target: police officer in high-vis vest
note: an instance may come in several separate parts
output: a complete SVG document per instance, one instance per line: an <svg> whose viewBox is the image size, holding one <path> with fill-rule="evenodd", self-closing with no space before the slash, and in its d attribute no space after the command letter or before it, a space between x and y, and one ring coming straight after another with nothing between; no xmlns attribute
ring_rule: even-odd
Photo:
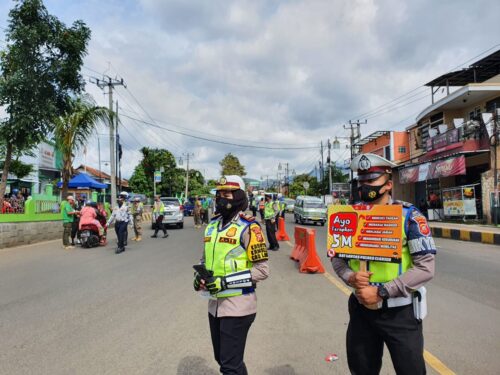
<svg viewBox="0 0 500 375"><path fill-rule="evenodd" d="M277 203L273 199L271 194L266 194L265 197L264 216L266 228L266 232L267 238L269 242L269 250L275 251L279 250L279 244L276 238L276 222L277 222L276 218L280 210L277 207Z"/></svg>
<svg viewBox="0 0 500 375"><path fill-rule="evenodd" d="M195 273L194 289L208 291L211 295L208 306L210 329L215 359L219 363L221 374L247 374L244 358L244 352L248 331L256 316L257 304L255 289L258 282L267 278L269 273L268 256L264 237L260 226L253 217L246 216L243 212L248 206L248 201L243 180L237 175L221 177L216 188L216 215L210 222L205 231L204 241L205 247L202 261L207 271L213 275L204 280L199 273Z"/></svg>
<svg viewBox="0 0 500 375"><path fill-rule="evenodd" d="M349 368L352 374L379 374L382 364L384 342L388 348L396 373L417 375L426 373L423 351L422 321L426 312L426 293L424 284L433 278L434 273L436 248L430 229L425 218L419 210L409 203L393 200L391 194L392 186L392 168L396 165L377 155L368 153L358 155L352 160L351 169L357 172L358 188L358 197L354 198L355 203L386 205L398 204L403 206L403 247L401 264L369 261L366 273L360 270L360 263L357 259L348 261L338 258L332 258L332 265L338 276L355 291L349 298L349 311L350 319L347 331L347 352Z"/></svg>

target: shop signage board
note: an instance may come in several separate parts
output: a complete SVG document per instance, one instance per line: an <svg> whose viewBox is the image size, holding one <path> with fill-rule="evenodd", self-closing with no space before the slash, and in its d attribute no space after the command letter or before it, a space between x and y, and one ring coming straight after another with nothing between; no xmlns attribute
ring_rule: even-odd
<svg viewBox="0 0 500 375"><path fill-rule="evenodd" d="M401 263L403 221L401 205L329 205L328 212L327 253L328 257L336 257L346 259L358 259L362 261L375 261Z"/></svg>
<svg viewBox="0 0 500 375"><path fill-rule="evenodd" d="M458 216L476 216L477 214L474 185L466 185L453 188L442 189L444 215L449 217Z"/></svg>
<svg viewBox="0 0 500 375"><path fill-rule="evenodd" d="M399 171L399 179L401 184L413 183L430 179L460 175L466 175L466 165L465 158L462 154L461 156L449 158L433 162L426 163L411 167L404 168Z"/></svg>

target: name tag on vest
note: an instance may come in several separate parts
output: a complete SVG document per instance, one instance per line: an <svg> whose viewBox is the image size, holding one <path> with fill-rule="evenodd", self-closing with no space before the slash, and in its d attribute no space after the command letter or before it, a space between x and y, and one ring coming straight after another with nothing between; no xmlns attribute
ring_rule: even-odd
<svg viewBox="0 0 500 375"><path fill-rule="evenodd" d="M224 237L220 237L219 241L220 243L235 244L237 243L237 240L233 238Z"/></svg>

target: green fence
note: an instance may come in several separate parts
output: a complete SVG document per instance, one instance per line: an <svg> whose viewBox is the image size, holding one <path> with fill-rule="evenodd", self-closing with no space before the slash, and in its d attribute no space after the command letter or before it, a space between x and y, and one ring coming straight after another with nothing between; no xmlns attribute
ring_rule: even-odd
<svg viewBox="0 0 500 375"><path fill-rule="evenodd" d="M30 222L37 221L58 221L62 220L62 216L60 212L60 203L58 197L46 195L34 195L33 198L26 200L24 206L24 213L18 213L0 214L0 223Z"/></svg>

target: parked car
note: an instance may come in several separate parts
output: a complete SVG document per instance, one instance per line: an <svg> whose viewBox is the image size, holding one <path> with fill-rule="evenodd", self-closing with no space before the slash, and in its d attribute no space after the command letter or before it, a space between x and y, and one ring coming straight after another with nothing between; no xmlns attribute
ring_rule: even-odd
<svg viewBox="0 0 500 375"><path fill-rule="evenodd" d="M184 209L184 215L187 216L193 216L193 214L195 198L187 198L189 199L185 201L183 205Z"/></svg>
<svg viewBox="0 0 500 375"><path fill-rule="evenodd" d="M310 222L315 224L320 223L323 227L327 219L327 208L321 199L314 197L303 196L299 196L295 201L294 210L294 218L296 223L304 224Z"/></svg>
<svg viewBox="0 0 500 375"><path fill-rule="evenodd" d="M284 201L286 205L285 209L287 213L288 212L293 213L294 211L295 204L295 200L294 200L290 198L285 198Z"/></svg>
<svg viewBox="0 0 500 375"><path fill-rule="evenodd" d="M168 226L168 225L175 226L178 228L183 228L184 222L184 206L180 204L179 200L174 197L160 197L160 199L163 203L165 207L165 212L163 220L163 223ZM152 229L154 229L154 220L152 217Z"/></svg>

